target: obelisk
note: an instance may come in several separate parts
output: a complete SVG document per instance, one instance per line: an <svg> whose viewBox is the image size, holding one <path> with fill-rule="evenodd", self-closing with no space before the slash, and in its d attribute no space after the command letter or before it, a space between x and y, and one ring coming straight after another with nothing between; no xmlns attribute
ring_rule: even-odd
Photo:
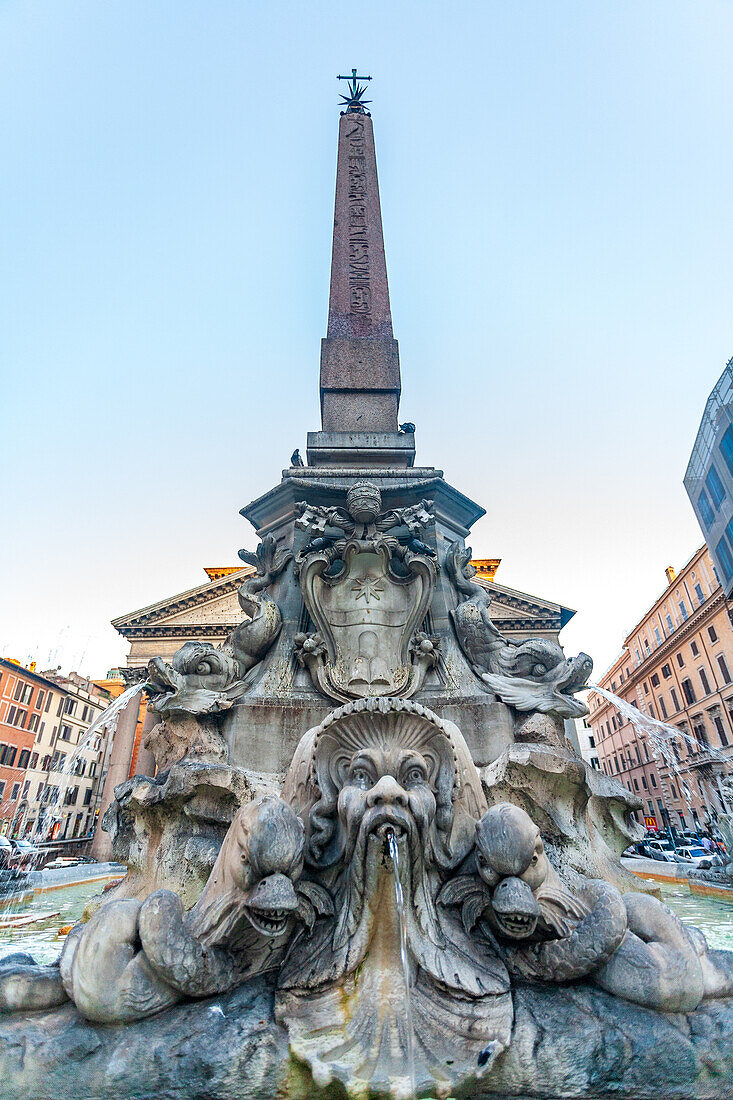
<svg viewBox="0 0 733 1100"><path fill-rule="evenodd" d="M340 117L328 326L321 350L320 389L322 432L308 434L308 458L311 465L358 466L362 465L411 466L414 460L414 433L399 431L400 370L397 340L393 338L372 120L361 98L367 85L360 86L354 70L349 96L343 96L347 108Z"/></svg>

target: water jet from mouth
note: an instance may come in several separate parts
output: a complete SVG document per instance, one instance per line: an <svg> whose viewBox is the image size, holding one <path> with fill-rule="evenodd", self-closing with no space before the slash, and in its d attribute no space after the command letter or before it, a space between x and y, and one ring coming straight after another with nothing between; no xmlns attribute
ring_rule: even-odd
<svg viewBox="0 0 733 1100"><path fill-rule="evenodd" d="M414 1038L410 986L410 972L407 942L407 932L404 897L400 875L399 853L396 830L389 826L384 833L394 872L395 898L400 930L400 951L405 992L405 1023L409 1078L412 1098L416 1095L416 1087L414 1053Z"/></svg>

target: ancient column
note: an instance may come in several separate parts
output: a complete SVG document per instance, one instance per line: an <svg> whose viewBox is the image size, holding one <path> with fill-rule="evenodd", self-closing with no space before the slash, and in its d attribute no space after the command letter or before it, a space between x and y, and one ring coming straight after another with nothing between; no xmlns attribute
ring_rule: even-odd
<svg viewBox="0 0 733 1100"><path fill-rule="evenodd" d="M328 327L321 351L320 386L322 431L308 435L308 459L310 465L412 465L414 460L414 433L398 431L398 413L401 388L398 343L393 337L372 121L362 106L348 109L340 118Z"/></svg>
<svg viewBox="0 0 733 1100"><path fill-rule="evenodd" d="M91 850L91 856L101 862L113 859L110 835L102 829L102 821L105 813L114 798L114 788L128 779L140 706L140 694L132 697L118 714L113 740L107 774L105 780L95 834Z"/></svg>

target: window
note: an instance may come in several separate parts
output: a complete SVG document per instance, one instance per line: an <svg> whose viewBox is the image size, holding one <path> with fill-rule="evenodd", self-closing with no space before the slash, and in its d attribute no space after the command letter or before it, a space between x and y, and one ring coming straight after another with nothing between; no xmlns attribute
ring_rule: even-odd
<svg viewBox="0 0 733 1100"><path fill-rule="evenodd" d="M67 698L65 702L64 709L64 713L71 716L75 715L76 705L76 700L71 698Z"/></svg>
<svg viewBox="0 0 733 1100"><path fill-rule="evenodd" d="M697 642L693 639L691 642L691 649L693 656L699 656L699 648Z"/></svg>
<svg viewBox="0 0 733 1100"><path fill-rule="evenodd" d="M679 711L680 707L678 697L675 689L673 687L670 692L672 704L675 711Z"/></svg>
<svg viewBox="0 0 733 1100"><path fill-rule="evenodd" d="M645 741L643 745L646 759L647 762L650 762L650 759L648 747Z"/></svg>
<svg viewBox="0 0 733 1100"><path fill-rule="evenodd" d="M688 705L694 704L696 702L696 698L692 684L692 682L688 679L684 679L681 683L682 690Z"/></svg>
<svg viewBox="0 0 733 1100"><path fill-rule="evenodd" d="M595 745L595 741L593 736L589 734L588 739L589 747L594 749Z"/></svg>
<svg viewBox="0 0 733 1100"><path fill-rule="evenodd" d="M12 785L10 799L12 801L16 801L19 795L20 789L20 784L21 783L17 782Z"/></svg>
<svg viewBox="0 0 733 1100"><path fill-rule="evenodd" d="M655 673L655 674L651 676L651 683L653 687L658 687L660 683L659 675Z"/></svg>
<svg viewBox="0 0 733 1100"><path fill-rule="evenodd" d="M709 749L709 744L706 730L702 720L698 719L697 723L693 723L693 732L699 748L702 751Z"/></svg>
<svg viewBox="0 0 733 1100"><path fill-rule="evenodd" d="M657 786L656 778L653 772L650 776L650 781L653 788L656 788Z"/></svg>
<svg viewBox="0 0 733 1100"><path fill-rule="evenodd" d="M32 769L36 768L38 762L38 758L39 754L35 752L31 755L29 767Z"/></svg>
<svg viewBox="0 0 733 1100"><path fill-rule="evenodd" d="M714 512L705 489L702 489L698 497L698 508L702 523L705 528L709 528L713 526L715 519Z"/></svg>
<svg viewBox="0 0 733 1100"><path fill-rule="evenodd" d="M659 711L662 718L666 719L668 716L665 703L663 697L659 695L658 699Z"/></svg>
<svg viewBox="0 0 733 1100"><path fill-rule="evenodd" d="M704 694L708 695L711 691L710 684L708 679L707 674L705 669L701 668L698 672L703 690Z"/></svg>
<svg viewBox="0 0 733 1100"><path fill-rule="evenodd" d="M647 780L646 780L645 776L642 775L642 785L645 790L648 790Z"/></svg>
<svg viewBox="0 0 733 1100"><path fill-rule="evenodd" d="M649 693L649 687L647 682L643 683L644 692L647 696Z"/></svg>
<svg viewBox="0 0 733 1100"><path fill-rule="evenodd" d="M683 656L681 652L678 652L676 655L677 662L679 667L683 668L685 664Z"/></svg>
<svg viewBox="0 0 733 1100"><path fill-rule="evenodd" d="M694 585L694 590L699 603L701 605L703 604L705 599L702 587L699 582Z"/></svg>
<svg viewBox="0 0 733 1100"><path fill-rule="evenodd" d="M715 510L719 508L726 496L725 489L715 466L711 463L710 469L705 480L705 487Z"/></svg>
<svg viewBox="0 0 733 1100"><path fill-rule="evenodd" d="M30 786L30 780L26 780L23 787L22 798L27 799L29 794Z"/></svg>
<svg viewBox="0 0 733 1100"><path fill-rule="evenodd" d="M643 642L645 648L646 654L647 655L649 655L651 651L651 648L648 640L645 638Z"/></svg>
<svg viewBox="0 0 733 1100"><path fill-rule="evenodd" d="M14 725L17 712L18 708L15 706L10 706L6 720L7 725Z"/></svg>
<svg viewBox="0 0 733 1100"><path fill-rule="evenodd" d="M719 737L720 741L722 747L727 747L729 743L722 718L721 713L717 712L713 716L713 722Z"/></svg>
<svg viewBox="0 0 733 1100"><path fill-rule="evenodd" d="M91 801L92 789L88 788L85 792L84 799L84 803L83 801L84 806L89 806Z"/></svg>
<svg viewBox="0 0 733 1100"><path fill-rule="evenodd" d="M17 747L12 745L3 745L0 750L0 764L9 767L13 767L17 752Z"/></svg>
<svg viewBox="0 0 733 1100"><path fill-rule="evenodd" d="M661 669L663 677L666 679L671 678L672 674L671 668L669 664L664 664Z"/></svg>
<svg viewBox="0 0 733 1100"><path fill-rule="evenodd" d="M721 654L716 657L724 684L729 684L731 681L730 673L724 656Z"/></svg>
<svg viewBox="0 0 733 1100"><path fill-rule="evenodd" d="M61 699L60 697L56 715L58 718L62 714L64 705L64 701L63 696Z"/></svg>
<svg viewBox="0 0 733 1100"><path fill-rule="evenodd" d="M35 709L41 710L43 706L45 695L45 690L39 690L37 698L35 704Z"/></svg>
<svg viewBox="0 0 733 1100"><path fill-rule="evenodd" d="M725 535L718 542L715 550L716 556L721 567L726 581L730 581L733 576L733 557L730 550Z"/></svg>
<svg viewBox="0 0 733 1100"><path fill-rule="evenodd" d="M639 786L638 781L636 777L634 777L633 780L634 787L635 791L639 792Z"/></svg>
<svg viewBox="0 0 733 1100"><path fill-rule="evenodd" d="M670 782L670 788L673 800L678 800L678 795L677 790L674 784Z"/></svg>
<svg viewBox="0 0 733 1100"><path fill-rule="evenodd" d="M0 781L0 800L3 798L5 786L5 782L4 781Z"/></svg>
<svg viewBox="0 0 733 1100"><path fill-rule="evenodd" d="M35 733L37 731L39 724L39 713L35 713L31 715L28 725L28 730Z"/></svg>
<svg viewBox="0 0 733 1100"><path fill-rule="evenodd" d="M678 604L683 621L687 620L689 616L684 600L680 600Z"/></svg>
<svg viewBox="0 0 733 1100"><path fill-rule="evenodd" d="M732 475L733 473L733 429L730 425L723 435L720 441L720 452Z"/></svg>
<svg viewBox="0 0 733 1100"><path fill-rule="evenodd" d="M649 708L649 713L652 718L656 718L655 712L654 708L653 703L650 702L648 706Z"/></svg>
<svg viewBox="0 0 733 1100"><path fill-rule="evenodd" d="M675 628L670 614L666 614L665 619L667 627L669 634L672 634ZM733 558L731 558L731 574L733 577Z"/></svg>
<svg viewBox="0 0 733 1100"><path fill-rule="evenodd" d="M36 800L41 800L44 792L44 783L39 783L37 792L36 796Z"/></svg>
<svg viewBox="0 0 733 1100"><path fill-rule="evenodd" d="M48 712L50 708L52 701L52 695L50 691L49 690L46 702L45 712Z"/></svg>
<svg viewBox="0 0 733 1100"><path fill-rule="evenodd" d="M72 728L67 724L62 724L60 731L60 739L67 741L71 741Z"/></svg>
<svg viewBox="0 0 733 1100"><path fill-rule="evenodd" d="M719 640L717 632L714 626L708 626L708 633L711 644L715 644Z"/></svg>
<svg viewBox="0 0 733 1100"><path fill-rule="evenodd" d="M30 750L26 749L21 751L18 764L18 768L27 768L30 755Z"/></svg>

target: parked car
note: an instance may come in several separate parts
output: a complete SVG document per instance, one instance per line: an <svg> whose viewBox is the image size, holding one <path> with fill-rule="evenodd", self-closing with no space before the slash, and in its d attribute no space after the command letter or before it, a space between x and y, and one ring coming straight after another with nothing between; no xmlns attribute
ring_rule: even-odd
<svg viewBox="0 0 733 1100"><path fill-rule="evenodd" d="M651 840L644 843L648 856L653 859L666 862L675 862L675 851L671 843L667 840Z"/></svg>
<svg viewBox="0 0 733 1100"><path fill-rule="evenodd" d="M713 858L712 853L707 851L699 846L684 845L677 848L675 855L676 861L689 864L702 869L710 869L713 864Z"/></svg>

